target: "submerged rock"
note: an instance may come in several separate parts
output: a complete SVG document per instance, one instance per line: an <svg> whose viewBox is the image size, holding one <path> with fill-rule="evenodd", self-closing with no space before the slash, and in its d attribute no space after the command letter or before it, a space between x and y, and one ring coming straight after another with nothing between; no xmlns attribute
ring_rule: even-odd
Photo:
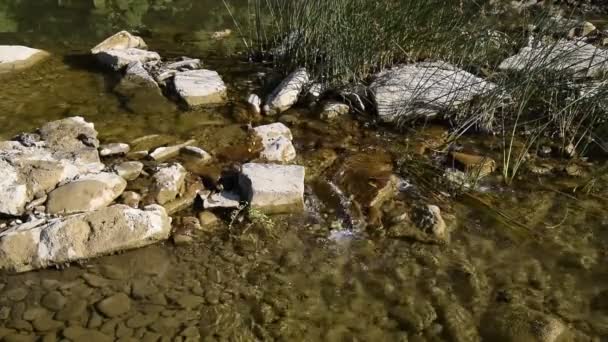
<svg viewBox="0 0 608 342"><path fill-rule="evenodd" d="M0 73L21 69L32 66L49 56L48 52L23 46L11 45L0 45Z"/></svg>
<svg viewBox="0 0 608 342"><path fill-rule="evenodd" d="M160 61L161 58L159 54L155 52L133 48L127 49L110 49L99 52L95 55L99 63L104 66L117 71L126 67L130 64L139 62L144 63L155 61Z"/></svg>
<svg viewBox="0 0 608 342"><path fill-rule="evenodd" d="M458 152L451 152L450 156L454 165L463 171L471 177L480 178L484 177L488 175L496 170L496 162L492 158L481 156Z"/></svg>
<svg viewBox="0 0 608 342"><path fill-rule="evenodd" d="M264 107L264 113L267 115L275 115L285 111L290 108L296 103L301 92L309 81L309 76L306 70L302 68L295 71L286 77L272 93L267 98Z"/></svg>
<svg viewBox="0 0 608 342"><path fill-rule="evenodd" d="M246 102L247 102L255 114L260 114L261 112L261 100L259 96L255 94L250 94L247 98Z"/></svg>
<svg viewBox="0 0 608 342"><path fill-rule="evenodd" d="M91 54L96 54L104 51L113 49L116 50L121 50L133 48L144 49L148 48L145 42L141 37L135 36L126 31L121 31L109 37L99 44L91 49Z"/></svg>
<svg viewBox="0 0 608 342"><path fill-rule="evenodd" d="M72 213L93 211L107 206L120 196L125 189L127 184L123 178L113 173L100 173L98 174L86 175L60 186L56 189L50 192L46 204L46 209L49 214L68 214Z"/></svg>
<svg viewBox="0 0 608 342"><path fill-rule="evenodd" d="M487 314L481 325L481 332L484 340L502 342L530 341L531 342L550 342L571 341L566 326L558 319L537 311L518 305L510 305L502 304L495 309L491 309Z"/></svg>
<svg viewBox="0 0 608 342"><path fill-rule="evenodd" d="M304 209L304 188L305 168L301 166L293 165L261 164L255 163L249 163L242 166L241 173L239 177L239 185L246 201L254 208L266 213L282 213L299 212Z"/></svg>
<svg viewBox="0 0 608 342"><path fill-rule="evenodd" d="M288 162L293 160L296 156L295 148L292 143L293 136L289 128L281 123L274 123L269 125L259 126L253 129L254 132L261 140L263 148L262 152L260 153L260 157L268 161Z"/></svg>
<svg viewBox="0 0 608 342"><path fill-rule="evenodd" d="M225 102L227 94L227 89L220 75L215 71L203 69L197 70L190 70L176 73L173 81L175 90L181 99L185 102L187 106L191 108L204 105L208 105L221 104Z"/></svg>
<svg viewBox="0 0 608 342"><path fill-rule="evenodd" d="M506 59L499 65L499 69L504 70L511 70L522 71L540 69L565 72L570 73L574 76L585 77L596 77L608 71L608 50L598 48L590 44L577 40L570 41L562 39L553 44L522 48L519 53Z"/></svg>
<svg viewBox="0 0 608 342"><path fill-rule="evenodd" d="M158 161L162 161L178 156L181 150L196 143L196 140L189 140L185 142L177 145L165 146L159 147L155 149L149 155L153 160Z"/></svg>
<svg viewBox="0 0 608 342"><path fill-rule="evenodd" d="M373 95L378 116L385 122L395 123L423 118L429 118L435 116L440 112L470 101L476 96L493 91L495 85L447 63L440 62L432 63L426 62L402 66L378 73L370 86L370 90Z"/></svg>
<svg viewBox="0 0 608 342"><path fill-rule="evenodd" d="M174 164L163 164L159 166L156 172L153 176L153 185L150 194L157 203L162 205L175 199L184 189L185 183L186 171L182 165L176 163Z"/></svg>
<svg viewBox="0 0 608 342"><path fill-rule="evenodd" d="M144 210L135 209L122 205L117 205L88 213L79 214L57 219L53 219L38 226L16 226L0 233L0 269L22 272L54 265L62 264L82 259L91 258L118 251L140 247L168 238L171 227L171 221L163 208L156 205L149 206Z"/></svg>

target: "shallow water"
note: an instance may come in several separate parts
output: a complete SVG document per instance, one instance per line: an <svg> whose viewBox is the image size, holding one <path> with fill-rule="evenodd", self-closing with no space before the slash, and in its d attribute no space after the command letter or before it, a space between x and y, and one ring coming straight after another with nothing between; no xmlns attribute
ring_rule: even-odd
<svg viewBox="0 0 608 342"><path fill-rule="evenodd" d="M44 341L67 340L224 341L553 341L540 333L552 318L561 321L569 332L562 341L597 341L608 339L608 273L604 266L608 236L608 181L604 175L591 195L570 189L585 182L580 178L527 176L512 187L504 187L496 174L481 182L486 192L453 197L433 173L415 176L418 163L432 161L414 153L420 140L428 142L437 136L434 129L401 133L367 127L366 121L346 118L330 124L314 119L310 112L300 108L283 117L294 132L299 164L307 165L307 214L239 222L229 226L230 213L219 212L225 223L208 233L198 233L193 243L182 247L167 243L55 269L16 275L2 274L0 288L0 336L9 341L29 341L44 335ZM139 31L151 48L165 57L200 57L208 67L219 71L227 82L233 99L263 86L256 74L269 71L262 66L248 64L237 53L238 39L212 40L210 34L232 26L221 1L202 0L150 1L9 0L0 3L0 43L21 43L50 50L54 55L43 64L23 72L0 75L0 138L6 139L21 131L30 131L48 121L77 114L94 123L103 142L128 141L147 134L165 134L173 140L197 139L201 147L217 154L245 139L245 130L232 118L230 106L184 112L168 100L143 98L126 101L110 91L117 78L97 68L85 51L119 28ZM415 238L392 238L390 232L413 203L439 204L452 231L449 243L424 243ZM387 165L411 184L383 207L382 227L369 227L348 194L363 200L383 176L379 165ZM129 295L129 305L113 318L97 303L120 292ZM501 158L491 138L470 137L461 142L465 147ZM342 186L343 167L353 170L351 183ZM526 322L528 328L517 330L520 320Z"/></svg>

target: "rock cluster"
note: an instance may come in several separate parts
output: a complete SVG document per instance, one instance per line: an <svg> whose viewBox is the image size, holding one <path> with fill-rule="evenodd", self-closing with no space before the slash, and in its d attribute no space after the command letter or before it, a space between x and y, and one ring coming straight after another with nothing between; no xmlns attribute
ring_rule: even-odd
<svg viewBox="0 0 608 342"><path fill-rule="evenodd" d="M127 96L133 92L143 89L147 89L155 93L165 93L180 99L183 104L189 108L207 105L221 104L226 101L227 89L220 75L216 71L201 69L200 60L183 57L180 61L168 62L163 62L160 55L155 52L146 50L147 46L143 39L133 35L126 31L121 31L108 38L93 48L91 52L102 66L123 73L123 77L114 91Z"/></svg>

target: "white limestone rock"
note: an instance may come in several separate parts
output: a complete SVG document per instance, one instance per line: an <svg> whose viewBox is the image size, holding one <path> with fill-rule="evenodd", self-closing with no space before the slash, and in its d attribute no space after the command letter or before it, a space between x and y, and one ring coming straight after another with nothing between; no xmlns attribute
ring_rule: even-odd
<svg viewBox="0 0 608 342"><path fill-rule="evenodd" d="M121 31L109 37L91 49L91 54L97 54L104 51L111 50L123 50L132 48L143 49L147 49L147 46L145 42L141 37L135 36L130 33L126 31Z"/></svg>
<svg viewBox="0 0 608 342"><path fill-rule="evenodd" d="M297 101L299 96L309 81L309 74L305 69L301 68L288 75L279 85L267 98L264 107L264 113L267 115L276 115L292 107Z"/></svg>
<svg viewBox="0 0 608 342"><path fill-rule="evenodd" d="M0 45L0 73L23 69L32 66L49 56L49 53L45 51L31 48L25 46L11 45Z"/></svg>
<svg viewBox="0 0 608 342"><path fill-rule="evenodd" d="M0 233L0 269L9 271L22 272L54 265L59 265L78 260L87 259L119 251L142 247L168 238L171 230L171 220L161 206L155 205L149 206L142 210L134 209L124 205L116 205L88 213L78 214L57 219L39 220L34 224L28 223L12 227Z"/></svg>
<svg viewBox="0 0 608 342"><path fill-rule="evenodd" d="M252 208L260 210L266 213L282 213L301 212L304 208L304 187L305 169L303 166L270 164L249 163L243 165L239 178L239 186L244 196Z"/></svg>
<svg viewBox="0 0 608 342"><path fill-rule="evenodd" d="M159 147L155 149L149 155L153 160L158 161L163 161L177 156L183 148L190 146L196 143L196 140L189 140L183 143L175 145Z"/></svg>
<svg viewBox="0 0 608 342"><path fill-rule="evenodd" d="M99 63L104 66L117 71L122 69L135 62L146 63L156 61L160 61L161 57L158 53L151 51L143 50L135 48L131 48L127 49L112 49L104 50L96 54L95 55Z"/></svg>
<svg viewBox="0 0 608 342"><path fill-rule="evenodd" d="M539 69L544 69L568 73L578 77L595 77L603 74L608 71L608 50L599 48L578 40L566 40L562 39L553 44L534 46L528 46L521 49L518 54L506 59L499 65L499 69L504 70L512 70L521 71Z"/></svg>
<svg viewBox="0 0 608 342"><path fill-rule="evenodd" d="M127 184L123 178L113 173L105 173L86 175L62 185L49 193L46 205L47 213L52 214L67 214L93 211L107 206L120 196L125 189Z"/></svg>
<svg viewBox="0 0 608 342"><path fill-rule="evenodd" d="M203 69L197 70L189 70L176 73L173 80L175 90L179 96L189 108L207 105L212 105L221 104L225 102L227 94L227 89L220 75L215 71Z"/></svg>
<svg viewBox="0 0 608 342"><path fill-rule="evenodd" d="M100 146L99 149L99 154L101 157L105 157L117 155L122 155L126 154L130 151L130 147L128 144L124 143L108 143L110 144L105 144Z"/></svg>
<svg viewBox="0 0 608 342"><path fill-rule="evenodd" d="M229 191L221 191L223 192L210 194L207 197L203 196L203 205L204 209L221 208L227 209L230 208L238 208L240 204L240 196L238 193Z"/></svg>
<svg viewBox="0 0 608 342"><path fill-rule="evenodd" d="M493 90L495 85L465 71L443 62L429 63L425 62L400 66L396 68L383 71L374 76L374 80L370 86L370 90L374 98L377 112L381 120L385 122L393 123L432 117L444 110L452 108L472 100L475 96L484 94Z"/></svg>
<svg viewBox="0 0 608 342"><path fill-rule="evenodd" d="M185 184L186 171L184 167L177 163L172 164L161 164L153 176L153 185L150 194L157 203L162 205L176 199L184 190Z"/></svg>
<svg viewBox="0 0 608 342"><path fill-rule="evenodd" d="M288 162L296 158L296 150L292 143L293 136L289 128L282 123L274 123L268 125L258 126L253 129L254 133L261 139L264 148L260 155L260 157L267 161Z"/></svg>
<svg viewBox="0 0 608 342"><path fill-rule="evenodd" d="M344 115L348 114L351 108L346 104L340 102L334 101L328 101L323 104L323 106L319 117L323 120L329 121L337 118Z"/></svg>

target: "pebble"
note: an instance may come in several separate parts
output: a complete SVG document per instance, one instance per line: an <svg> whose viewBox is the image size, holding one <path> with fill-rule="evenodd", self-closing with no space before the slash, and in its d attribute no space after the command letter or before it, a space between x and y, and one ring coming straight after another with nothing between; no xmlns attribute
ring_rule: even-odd
<svg viewBox="0 0 608 342"><path fill-rule="evenodd" d="M49 316L42 316L33 321L33 326L36 331L43 332L48 332L50 331L57 330L63 327L63 323L59 321L54 320Z"/></svg>
<svg viewBox="0 0 608 342"><path fill-rule="evenodd" d="M124 204L129 206L133 208L138 208L142 197L141 195L135 192L131 191L125 191L121 196L121 202Z"/></svg>
<svg viewBox="0 0 608 342"><path fill-rule="evenodd" d="M117 174L129 182L138 178L142 172L144 166L143 163L136 161L127 161L114 166L114 169Z"/></svg>
<svg viewBox="0 0 608 342"><path fill-rule="evenodd" d="M108 280L98 275L90 273L86 273L82 275L82 277L89 286L96 288L101 288L105 287L109 284Z"/></svg>
<svg viewBox="0 0 608 342"><path fill-rule="evenodd" d="M46 309L37 307L36 307L26 310L23 314L23 319L29 321L33 321L38 318L44 316L48 315L49 313Z"/></svg>
<svg viewBox="0 0 608 342"><path fill-rule="evenodd" d="M15 288L5 292L5 295L9 300L14 301L22 301L26 297L28 293L27 289L23 288Z"/></svg>
<svg viewBox="0 0 608 342"><path fill-rule="evenodd" d="M101 342L112 342L113 338L99 331L86 329L82 327L72 326L67 328L63 329L62 333L65 337L70 339L73 341Z"/></svg>
<svg viewBox="0 0 608 342"><path fill-rule="evenodd" d="M125 293L119 293L108 297L97 303L96 308L104 315L111 318L114 317L119 316L129 311L131 307L131 300Z"/></svg>
<svg viewBox="0 0 608 342"><path fill-rule="evenodd" d="M205 299L203 297L190 294L186 294L178 298L176 302L181 307L185 309L193 309L205 303Z"/></svg>
<svg viewBox="0 0 608 342"><path fill-rule="evenodd" d="M116 155L125 154L129 152L131 147L127 144L123 143L111 143L109 144L105 144L100 146L99 149L99 155L102 157L112 156Z"/></svg>
<svg viewBox="0 0 608 342"><path fill-rule="evenodd" d="M206 227L213 226L219 223L219 219L216 215L209 211L203 211L198 214L198 218L202 227Z"/></svg>
<svg viewBox="0 0 608 342"><path fill-rule="evenodd" d="M57 320L64 321L78 320L82 317L87 314L87 302L82 299L76 299L67 303L64 308L57 312L55 317Z"/></svg>
<svg viewBox="0 0 608 342"><path fill-rule="evenodd" d="M56 291L51 291L42 298L41 303L42 306L52 311L58 311L62 309L66 304L67 300L60 292Z"/></svg>

